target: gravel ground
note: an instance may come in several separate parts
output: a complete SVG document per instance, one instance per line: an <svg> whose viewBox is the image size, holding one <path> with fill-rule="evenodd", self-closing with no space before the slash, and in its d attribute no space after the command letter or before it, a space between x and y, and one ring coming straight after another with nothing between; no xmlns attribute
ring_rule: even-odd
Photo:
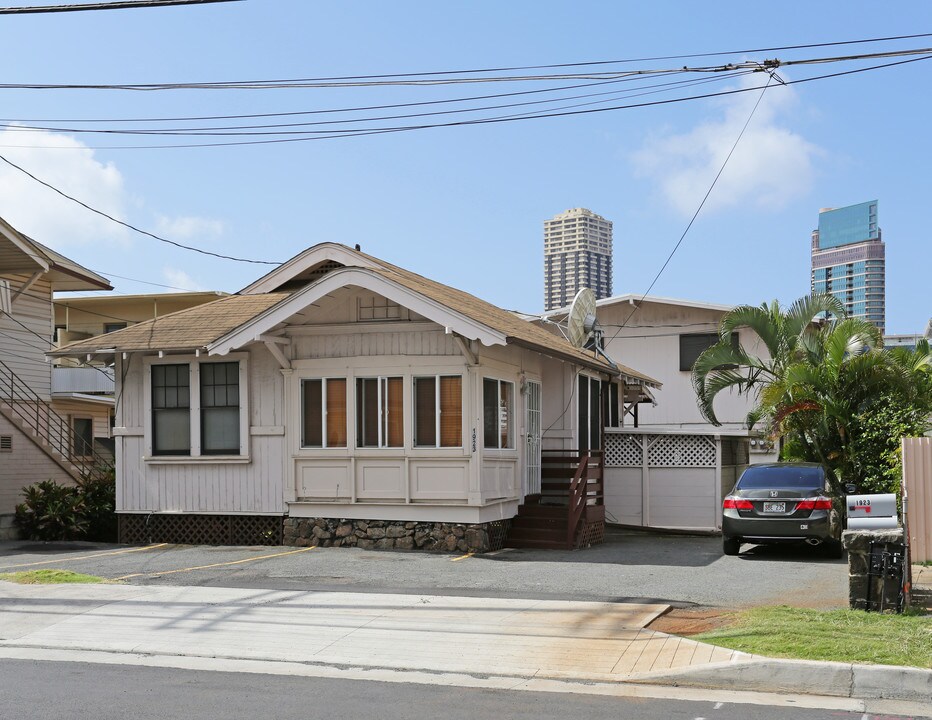
<svg viewBox="0 0 932 720"><path fill-rule="evenodd" d="M847 561L826 559L810 547L746 547L742 556L724 557L719 537L673 535L611 530L604 545L577 551L508 550L489 555L469 556L334 548L305 550L286 547L221 547L169 545L142 549L106 544L11 542L0 543L0 572L46 568L58 568L141 584L196 585L294 590L419 593L508 597L534 597L560 599L661 601L682 607L699 606L733 608L777 604L822 608L847 606Z"/></svg>

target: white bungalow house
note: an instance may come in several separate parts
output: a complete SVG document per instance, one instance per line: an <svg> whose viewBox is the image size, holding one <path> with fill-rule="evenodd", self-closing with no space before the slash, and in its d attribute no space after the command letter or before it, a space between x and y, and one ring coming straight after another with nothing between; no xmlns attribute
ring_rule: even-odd
<svg viewBox="0 0 932 720"><path fill-rule="evenodd" d="M233 296L60 348L53 356L114 358L116 381L117 500L122 541L214 542L312 544L481 551L500 546L510 528L509 542L562 547L598 541L603 523L601 489L602 388L618 382L657 389L659 382L630 368L615 366L506 310L343 245L326 243L310 248Z"/></svg>

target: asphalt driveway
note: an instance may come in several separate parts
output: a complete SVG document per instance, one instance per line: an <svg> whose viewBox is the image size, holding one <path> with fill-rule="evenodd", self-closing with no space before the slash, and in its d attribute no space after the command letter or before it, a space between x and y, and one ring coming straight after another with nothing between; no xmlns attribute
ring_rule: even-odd
<svg viewBox="0 0 932 720"><path fill-rule="evenodd" d="M733 608L776 604L823 608L847 606L847 561L826 559L810 547L749 547L738 557L723 557L719 537L672 535L610 530L605 544L580 551L506 550L488 555L456 555L335 548L229 547L158 545L142 547L85 543L0 542L0 573L48 568L66 569L130 583L295 590L338 591L617 601L663 602L683 607L698 606Z"/></svg>

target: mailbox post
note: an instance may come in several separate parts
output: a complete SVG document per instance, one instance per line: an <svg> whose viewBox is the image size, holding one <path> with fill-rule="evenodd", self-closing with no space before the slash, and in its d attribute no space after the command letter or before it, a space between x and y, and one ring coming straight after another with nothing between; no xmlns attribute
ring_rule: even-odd
<svg viewBox="0 0 932 720"><path fill-rule="evenodd" d="M854 609L902 612L905 600L904 567L908 567L906 556L903 531L899 527L895 494L875 494L871 495L850 495L846 497L847 529L843 535L843 543L848 552L849 574L849 605Z"/></svg>

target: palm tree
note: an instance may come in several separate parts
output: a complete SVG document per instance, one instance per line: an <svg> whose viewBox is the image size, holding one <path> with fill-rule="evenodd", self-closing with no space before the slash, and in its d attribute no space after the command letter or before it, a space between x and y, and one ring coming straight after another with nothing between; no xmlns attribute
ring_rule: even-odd
<svg viewBox="0 0 932 720"><path fill-rule="evenodd" d="M769 422L770 435L786 437L795 459L822 462L834 476L835 483L851 477L854 461L849 430L854 418L886 389L900 382L888 354L874 350L883 344L879 329L865 321L846 318L843 307L837 299L828 295L813 295L799 299L785 312L776 301L759 307L741 306L726 314L720 325L720 341L700 355L693 368L693 382L701 412L712 423L719 424L713 409L714 399L721 390L736 388L741 392L754 392L758 402L748 418L749 428L764 418ZM731 342L731 334L741 327L751 328L766 354L753 354Z"/></svg>
<svg viewBox="0 0 932 720"><path fill-rule="evenodd" d="M719 331L720 341L702 353L693 366L692 380L703 416L713 424L720 425L713 408L714 397L722 390L736 388L740 392L758 391L761 387L782 378L787 368L807 355L807 348L811 347L819 316L845 317L844 306L832 295L813 295L799 299L785 311L776 300L758 307L740 306L730 311L722 318ZM763 354L755 354L730 340L733 333L746 326L756 334Z"/></svg>

